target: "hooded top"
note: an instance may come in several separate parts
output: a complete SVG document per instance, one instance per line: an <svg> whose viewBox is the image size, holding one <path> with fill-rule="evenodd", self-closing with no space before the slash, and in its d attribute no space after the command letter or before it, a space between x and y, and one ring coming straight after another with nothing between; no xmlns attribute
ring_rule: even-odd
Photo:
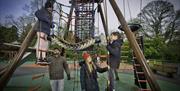
<svg viewBox="0 0 180 91"><path fill-rule="evenodd" d="M44 7L42 8L41 9L36 11L35 14L35 15L38 19L38 26L34 29L37 31L43 32L44 33L48 35L50 35L50 28L53 28L54 27L52 21L52 15L47 11L48 10Z"/></svg>
<svg viewBox="0 0 180 91"><path fill-rule="evenodd" d="M107 46L107 50L109 51L109 57L108 64L109 64L111 68L118 68L120 63L121 53L121 48L123 41L122 39L116 39L118 40L114 40L111 44L110 42Z"/></svg>
<svg viewBox="0 0 180 91"><path fill-rule="evenodd" d="M121 48L123 41L122 39L116 39L118 40L114 40L111 44L110 42L108 46L107 44L107 48L109 52L110 57L113 57L115 59L120 60L121 51L120 53L121 49Z"/></svg>

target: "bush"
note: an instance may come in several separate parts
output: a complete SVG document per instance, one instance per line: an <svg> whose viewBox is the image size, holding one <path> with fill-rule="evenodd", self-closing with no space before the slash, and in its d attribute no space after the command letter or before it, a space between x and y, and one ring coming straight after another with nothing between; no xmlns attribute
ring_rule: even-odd
<svg viewBox="0 0 180 91"><path fill-rule="evenodd" d="M152 39L146 39L144 45L145 43L144 47L145 49L144 53L145 51L145 57L149 59L160 59L172 61L179 61L180 59L180 47L179 49L180 42L176 41L173 41L167 44L164 42L162 38L156 38Z"/></svg>
<svg viewBox="0 0 180 91"><path fill-rule="evenodd" d="M168 44L166 50L165 48L163 53L165 53L163 55L164 59L169 60L176 61L180 61L180 50L179 45L180 47L180 40L179 42L177 41L173 41Z"/></svg>
<svg viewBox="0 0 180 91"><path fill-rule="evenodd" d="M166 44L164 43L162 38L155 38L153 39L146 39L144 40L145 44L144 42L144 49L145 47L144 51L145 57L149 59L161 59L163 56L164 49L166 49Z"/></svg>

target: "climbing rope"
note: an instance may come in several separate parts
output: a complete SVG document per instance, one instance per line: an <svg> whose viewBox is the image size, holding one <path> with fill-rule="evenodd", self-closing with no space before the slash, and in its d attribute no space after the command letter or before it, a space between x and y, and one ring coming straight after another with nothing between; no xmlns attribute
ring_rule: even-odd
<svg viewBox="0 0 180 91"><path fill-rule="evenodd" d="M103 4L104 4L104 6L105 18L107 30L109 30L108 25L108 15L107 11L108 13L107 9L108 5L107 7L107 0L105 0ZM106 37L107 37L107 36L106 35Z"/></svg>
<svg viewBox="0 0 180 91"><path fill-rule="evenodd" d="M124 16L126 19L126 15L125 12L126 14L125 10L125 6L126 8L125 4L125 0L123 0L123 6Z"/></svg>
<svg viewBox="0 0 180 91"><path fill-rule="evenodd" d="M57 2L56 0L55 2L56 4L69 8L70 8L72 7L67 5Z"/></svg>
<svg viewBox="0 0 180 91"><path fill-rule="evenodd" d="M129 11L130 16L130 20L132 20L131 9L130 10L129 0L127 0L127 3Z"/></svg>
<svg viewBox="0 0 180 91"><path fill-rule="evenodd" d="M140 13L141 11L142 9L142 0L140 0ZM142 22L142 14L141 12L140 14L140 25Z"/></svg>
<svg viewBox="0 0 180 91"><path fill-rule="evenodd" d="M55 36L51 38L53 43L55 43L64 48L70 50L82 50L89 47L94 44L95 44L96 40L92 38L88 39L78 43L70 43L65 40L61 37L59 38L56 36Z"/></svg>
<svg viewBox="0 0 180 91"><path fill-rule="evenodd" d="M73 90L74 91L75 91L76 81L75 82L76 77L76 73L75 75L76 71L76 67L75 69L76 65L76 63L75 63L77 56L77 54L74 50L75 55L73 61L74 71L74 75L73 73L74 77Z"/></svg>

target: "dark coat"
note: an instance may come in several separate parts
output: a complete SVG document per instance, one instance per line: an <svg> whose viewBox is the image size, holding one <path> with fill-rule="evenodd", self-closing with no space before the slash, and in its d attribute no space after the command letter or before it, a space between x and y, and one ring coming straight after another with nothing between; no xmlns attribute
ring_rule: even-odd
<svg viewBox="0 0 180 91"><path fill-rule="evenodd" d="M66 72L67 76L70 75L70 71L68 67L68 65L65 58L61 56L57 57L56 57L50 56L52 57L48 57L47 61L50 62L49 67L49 72L50 80L59 80L64 79L64 70Z"/></svg>
<svg viewBox="0 0 180 91"><path fill-rule="evenodd" d="M87 64L86 65L85 61L81 62L78 64L81 66L80 71L80 77L81 89L84 89L86 91L99 91L99 88L97 79L98 75L97 77L97 72L101 72L100 73L107 71L108 70L107 66L106 68L99 68L98 66L94 67L93 65L93 71L91 73L89 72Z"/></svg>
<svg viewBox="0 0 180 91"><path fill-rule="evenodd" d="M36 30L44 33L48 35L50 35L50 28L53 28L52 20L52 16L44 7L42 8L41 9L36 11L35 14L35 15L38 19L38 26L34 29Z"/></svg>
<svg viewBox="0 0 180 91"><path fill-rule="evenodd" d="M111 68L118 68L120 63L121 53L121 48L123 41L122 39L120 39L113 41L113 42L108 44L107 47L108 52L109 50L109 57L108 64L109 64Z"/></svg>

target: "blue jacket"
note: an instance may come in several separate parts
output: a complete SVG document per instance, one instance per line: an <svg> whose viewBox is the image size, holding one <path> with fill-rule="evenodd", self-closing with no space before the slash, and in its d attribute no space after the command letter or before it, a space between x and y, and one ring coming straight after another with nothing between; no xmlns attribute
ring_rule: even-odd
<svg viewBox="0 0 180 91"><path fill-rule="evenodd" d="M50 28L54 27L53 26L52 21L52 16L44 7L42 8L41 9L36 11L35 14L35 15L38 19L39 22L37 27L36 30L39 31L43 32L48 35L50 35Z"/></svg>
<svg viewBox="0 0 180 91"><path fill-rule="evenodd" d="M107 71L109 69L107 67L103 68L99 68L97 65L96 68L93 66L93 71L91 72L89 72L87 64L86 65L85 61L81 62L78 64L81 66L80 71L80 77L81 89L84 89L86 91L99 91L99 88L97 79L98 75L97 77L97 72L101 72L100 73Z"/></svg>
<svg viewBox="0 0 180 91"><path fill-rule="evenodd" d="M109 50L109 59L108 64L109 64L111 68L118 68L120 63L121 53L121 48L123 41L122 39L120 39L113 41L113 42L108 44L107 47L108 52Z"/></svg>

